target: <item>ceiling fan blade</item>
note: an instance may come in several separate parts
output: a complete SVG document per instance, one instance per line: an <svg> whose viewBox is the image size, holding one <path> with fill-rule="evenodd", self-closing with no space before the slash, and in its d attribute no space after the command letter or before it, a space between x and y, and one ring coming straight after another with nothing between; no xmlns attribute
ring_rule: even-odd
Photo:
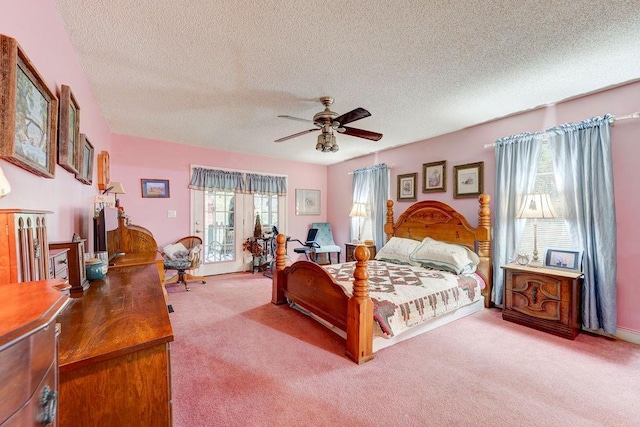
<svg viewBox="0 0 640 427"><path fill-rule="evenodd" d="M365 130L343 126L340 128L338 128L338 132L341 133L352 136L357 137L363 138L375 141L379 141L382 138L383 134L378 133Z"/></svg>
<svg viewBox="0 0 640 427"><path fill-rule="evenodd" d="M347 124L352 122L358 120L371 116L369 112L363 108L357 108L353 110L344 114L333 119L332 122L337 122L341 125Z"/></svg>
<svg viewBox="0 0 640 427"><path fill-rule="evenodd" d="M313 121L312 120L295 117L287 115L278 115L279 118L284 118L291 119L293 120L313 123Z"/></svg>
<svg viewBox="0 0 640 427"><path fill-rule="evenodd" d="M316 129L311 129L300 132L278 139L277 139L273 142L281 142L300 136L306 134L310 132L317 131L320 129L318 128L314 128Z"/></svg>

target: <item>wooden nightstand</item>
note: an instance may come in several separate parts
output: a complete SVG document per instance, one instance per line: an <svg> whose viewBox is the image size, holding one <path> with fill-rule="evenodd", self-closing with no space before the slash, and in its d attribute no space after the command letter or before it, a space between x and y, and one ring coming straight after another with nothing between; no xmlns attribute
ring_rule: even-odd
<svg viewBox="0 0 640 427"><path fill-rule="evenodd" d="M350 262L355 260L353 253L356 247L360 245L357 244L349 243L345 243L345 262ZM370 254L370 258L368 259L374 259L376 254L376 249L375 245L369 245L359 244L366 246L368 249Z"/></svg>
<svg viewBox="0 0 640 427"><path fill-rule="evenodd" d="M580 314L581 302L582 273L573 271L547 268L536 268L511 264L502 267L505 273L504 300L503 319L507 320L573 340L581 330L581 318Z"/></svg>

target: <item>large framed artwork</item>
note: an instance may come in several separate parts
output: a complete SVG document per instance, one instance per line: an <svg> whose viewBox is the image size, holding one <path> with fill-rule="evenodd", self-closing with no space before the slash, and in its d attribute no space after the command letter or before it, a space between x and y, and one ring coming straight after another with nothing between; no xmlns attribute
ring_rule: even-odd
<svg viewBox="0 0 640 427"><path fill-rule="evenodd" d="M321 211L320 198L320 190L296 189L296 215L320 215Z"/></svg>
<svg viewBox="0 0 640 427"><path fill-rule="evenodd" d="M53 178L55 173L56 155L58 101L54 93L50 91L37 71L15 39L0 34L0 81L3 87L0 96L0 157L25 169L39 176Z"/></svg>
<svg viewBox="0 0 640 427"><path fill-rule="evenodd" d="M438 192L446 192L446 161L440 161L423 164L423 172L422 191L423 193Z"/></svg>
<svg viewBox="0 0 640 427"><path fill-rule="evenodd" d="M94 147L87 138L86 135L81 133L79 139L80 150L79 163L79 170L75 175L76 179L88 185L92 185L94 157Z"/></svg>
<svg viewBox="0 0 640 427"><path fill-rule="evenodd" d="M483 191L483 162L466 164L454 166L454 198L459 198L478 197Z"/></svg>
<svg viewBox="0 0 640 427"><path fill-rule="evenodd" d="M411 173L409 174L398 175L397 180L397 201L417 201L416 190L417 173Z"/></svg>
<svg viewBox="0 0 640 427"><path fill-rule="evenodd" d="M78 172L79 164L78 160L80 155L79 132L80 109L76 100L69 86L63 84L61 87L59 104L60 110L59 115L58 138L58 164L68 171L74 174Z"/></svg>
<svg viewBox="0 0 640 427"><path fill-rule="evenodd" d="M141 179L141 183L142 195L143 198L170 198L170 193L169 180L155 179Z"/></svg>

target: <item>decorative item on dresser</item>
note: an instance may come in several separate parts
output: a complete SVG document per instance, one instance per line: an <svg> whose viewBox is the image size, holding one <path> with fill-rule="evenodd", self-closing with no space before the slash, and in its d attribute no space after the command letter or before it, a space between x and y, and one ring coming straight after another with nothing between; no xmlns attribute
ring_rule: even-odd
<svg viewBox="0 0 640 427"><path fill-rule="evenodd" d="M364 244L360 244L346 243L345 246L345 251L346 257L345 262L351 262L356 260L354 256L354 252L357 246L361 245L366 246L369 251L370 256L369 259L375 259L376 253L376 246L373 244L368 244L365 242Z"/></svg>
<svg viewBox="0 0 640 427"><path fill-rule="evenodd" d="M62 279L66 282L69 278L68 259L68 248L54 249L50 247L49 254L49 277L53 279L54 278Z"/></svg>
<svg viewBox="0 0 640 427"><path fill-rule="evenodd" d="M361 222L360 218L366 218L367 216L366 203L354 203L348 217L354 217L357 219L356 223L357 238L354 243L361 243Z"/></svg>
<svg viewBox="0 0 640 427"><path fill-rule="evenodd" d="M0 234L0 283L12 283L41 280L49 278L49 260L47 234L45 216L53 212L43 211L12 209L1 209L0 214L0 230L4 229L6 231Z"/></svg>
<svg viewBox="0 0 640 427"><path fill-rule="evenodd" d="M504 301L503 319L544 331L569 339L573 339L579 334L581 327L580 313L581 303L581 291L583 276L581 272L540 267L533 268L516 264L509 264L502 267L505 272Z"/></svg>
<svg viewBox="0 0 640 427"><path fill-rule="evenodd" d="M63 281L58 279L25 282L18 285L8 282L0 282L0 292L3 296L2 307L0 311L0 426L33 426L58 425L56 416L58 383L58 338L60 330L56 323L57 317L69 302L69 297L60 291Z"/></svg>
<svg viewBox="0 0 640 427"><path fill-rule="evenodd" d="M529 266L534 267L542 267L543 263L538 259L537 240L537 219L552 219L558 217L554 210L549 194L543 194L537 193L535 194L527 194L517 215L516 218L521 219L533 219L534 235L533 259L530 261Z"/></svg>
<svg viewBox="0 0 640 427"><path fill-rule="evenodd" d="M68 249L68 279L71 286L70 291L72 294L85 291L89 284L88 279L87 281L84 257L85 249L85 239L81 239L76 241L62 242L54 242L49 244L50 250L59 249Z"/></svg>

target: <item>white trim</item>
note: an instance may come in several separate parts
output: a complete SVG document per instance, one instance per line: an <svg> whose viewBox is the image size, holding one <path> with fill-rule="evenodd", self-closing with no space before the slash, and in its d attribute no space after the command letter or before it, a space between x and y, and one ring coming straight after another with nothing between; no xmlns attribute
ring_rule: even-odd
<svg viewBox="0 0 640 427"><path fill-rule="evenodd" d="M615 337L621 340L627 341L636 344L640 345L640 332L628 330L626 329L618 328Z"/></svg>

